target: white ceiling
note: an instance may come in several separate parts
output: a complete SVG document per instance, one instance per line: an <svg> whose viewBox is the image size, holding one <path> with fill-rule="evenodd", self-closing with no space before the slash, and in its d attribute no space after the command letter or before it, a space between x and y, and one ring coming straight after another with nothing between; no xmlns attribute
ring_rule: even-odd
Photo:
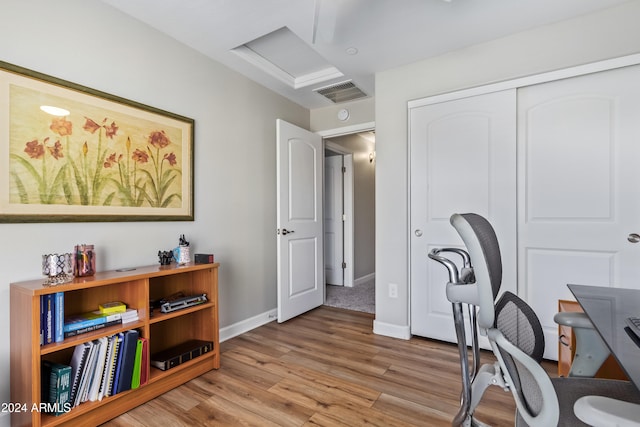
<svg viewBox="0 0 640 427"><path fill-rule="evenodd" d="M369 96L374 96L374 73L461 48L614 6L627 0L307 0L101 0L107 3L305 107L317 108L334 104L312 90L350 80ZM357 54L347 52L356 48Z"/></svg>

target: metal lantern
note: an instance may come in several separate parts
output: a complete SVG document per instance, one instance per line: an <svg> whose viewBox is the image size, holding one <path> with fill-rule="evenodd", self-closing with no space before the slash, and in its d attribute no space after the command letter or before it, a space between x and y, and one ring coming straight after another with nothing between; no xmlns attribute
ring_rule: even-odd
<svg viewBox="0 0 640 427"><path fill-rule="evenodd" d="M42 256L42 274L48 277L47 281L43 284L48 285L55 285L69 282L73 280L72 269L72 253L64 253L62 254L47 254Z"/></svg>

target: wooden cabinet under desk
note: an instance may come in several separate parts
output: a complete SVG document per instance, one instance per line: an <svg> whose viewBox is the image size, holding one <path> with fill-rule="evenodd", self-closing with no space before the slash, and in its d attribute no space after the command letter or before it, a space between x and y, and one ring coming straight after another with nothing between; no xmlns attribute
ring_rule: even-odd
<svg viewBox="0 0 640 427"><path fill-rule="evenodd" d="M51 287L43 286L44 279L14 283L10 287L10 326L11 402L21 408L12 413L11 426L20 426L97 425L115 417L210 370L220 368L218 309L218 263L139 267L129 271L112 271L102 272L90 277L76 278L73 282ZM147 338L150 355L191 340L213 341L213 350L165 371L149 366L149 383L136 389L122 392L98 401L82 403L63 415L55 416L36 411L41 399L41 364L43 360L68 364L76 345L131 329L137 329L141 337ZM64 314L77 314L98 309L98 304L113 301L121 301L138 310L139 321L109 327L66 339L60 342L40 346L40 296L64 291ZM151 312L150 301L170 295L182 291L185 295L206 294L208 302L169 313Z"/></svg>
<svg viewBox="0 0 640 427"><path fill-rule="evenodd" d="M558 348L558 375L562 377L567 377L569 373L575 352L575 337L571 328L566 326L558 325L558 332L559 339ZM618 379L629 380L615 359L610 355L595 375L596 378ZM558 312L581 312L583 311L578 302L569 300L558 300Z"/></svg>

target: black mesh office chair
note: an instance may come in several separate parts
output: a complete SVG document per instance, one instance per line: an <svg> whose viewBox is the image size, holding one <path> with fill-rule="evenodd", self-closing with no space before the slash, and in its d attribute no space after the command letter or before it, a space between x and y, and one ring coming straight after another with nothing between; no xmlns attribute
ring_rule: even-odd
<svg viewBox="0 0 640 427"><path fill-rule="evenodd" d="M473 413L488 385L497 385L512 391L517 407L516 426L582 426L586 425L605 426L640 426L640 393L630 382L584 378L550 378L540 364L544 350L544 336L539 320L533 311L521 298L507 291L496 301L502 280L502 266L499 246L494 230L486 219L476 214L453 214L450 222L460 235L468 251L448 248L434 250L428 255L448 268L450 281L447 285L447 297L452 303L460 356L463 387L460 410L453 421L453 425L475 426L484 424L473 418ZM486 334L497 360L493 365L479 366L477 331ZM468 305L472 346L473 362L469 365L462 305ZM456 263L442 255L448 251L462 256L462 266L460 275ZM589 327L581 319L580 326ZM596 347L601 344L598 338Z"/></svg>

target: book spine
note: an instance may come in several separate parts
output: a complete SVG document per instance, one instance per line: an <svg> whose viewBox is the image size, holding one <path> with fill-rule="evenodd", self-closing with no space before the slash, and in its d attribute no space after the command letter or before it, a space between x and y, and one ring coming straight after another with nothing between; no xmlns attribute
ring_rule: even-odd
<svg viewBox="0 0 640 427"><path fill-rule="evenodd" d="M55 342L62 342L64 339L64 331L63 333L64 325L64 292L58 292L54 294L55 303L54 301L55 315Z"/></svg>
<svg viewBox="0 0 640 427"><path fill-rule="evenodd" d="M45 344L51 344L54 340L54 315L53 308L54 300L52 294L48 294L44 296L45 300L45 325L44 329L45 334L44 341Z"/></svg>
<svg viewBox="0 0 640 427"><path fill-rule="evenodd" d="M110 371L111 363L113 357L114 345L114 336L108 336L107 339L107 349L104 362L104 366L98 394L98 400L101 401L106 394L106 390Z"/></svg>
<svg viewBox="0 0 640 427"><path fill-rule="evenodd" d="M119 321L123 318L121 313L114 313L116 314L104 315L96 315L92 317L82 318L79 316L70 320L68 319L64 326L63 330L65 333L79 329L87 328L88 327L108 323L115 321ZM96 314L96 312L92 313Z"/></svg>
<svg viewBox="0 0 640 427"><path fill-rule="evenodd" d="M55 415L58 416L69 411L71 408L69 401L70 401L71 377L71 366L64 366L60 368L58 375L59 377L59 383L58 398L56 407L56 411Z"/></svg>
<svg viewBox="0 0 640 427"><path fill-rule="evenodd" d="M40 346L44 345L45 339L45 324L46 320L45 315L45 296L41 294L40 299Z"/></svg>
<svg viewBox="0 0 640 427"><path fill-rule="evenodd" d="M64 332L64 337L67 338L91 332L111 326L115 326L121 324L121 320L115 320L110 322L98 324Z"/></svg>
<svg viewBox="0 0 640 427"><path fill-rule="evenodd" d="M142 359L140 369L140 386L145 386L148 382L150 365L149 356L148 343L147 338L141 337L139 338L142 342Z"/></svg>
<svg viewBox="0 0 640 427"><path fill-rule="evenodd" d="M119 361L120 366L118 367L119 373L116 374L116 393L124 392L131 389L132 379L137 345L139 333L137 330L129 330L124 332L124 340L121 349L122 357Z"/></svg>
<svg viewBox="0 0 640 427"><path fill-rule="evenodd" d="M117 365L121 342L122 334L117 334L113 336L114 343L113 341L114 349L113 354L110 363L109 373L105 390L105 396L109 396L113 395L115 391L114 389L115 373Z"/></svg>
<svg viewBox="0 0 640 427"><path fill-rule="evenodd" d="M114 313L112 314L106 314L101 317L104 317L105 318L105 322L107 323L115 321L120 321L122 318L122 313Z"/></svg>
<svg viewBox="0 0 640 427"><path fill-rule="evenodd" d="M70 323L66 323L63 330L65 333L71 331L101 324L106 323L106 319L102 317L98 318L81 320L77 321L74 321Z"/></svg>
<svg viewBox="0 0 640 427"><path fill-rule="evenodd" d="M140 385L141 368L142 358L142 351L143 341L141 338L137 338L136 347L133 369L131 385L131 389L137 389Z"/></svg>

